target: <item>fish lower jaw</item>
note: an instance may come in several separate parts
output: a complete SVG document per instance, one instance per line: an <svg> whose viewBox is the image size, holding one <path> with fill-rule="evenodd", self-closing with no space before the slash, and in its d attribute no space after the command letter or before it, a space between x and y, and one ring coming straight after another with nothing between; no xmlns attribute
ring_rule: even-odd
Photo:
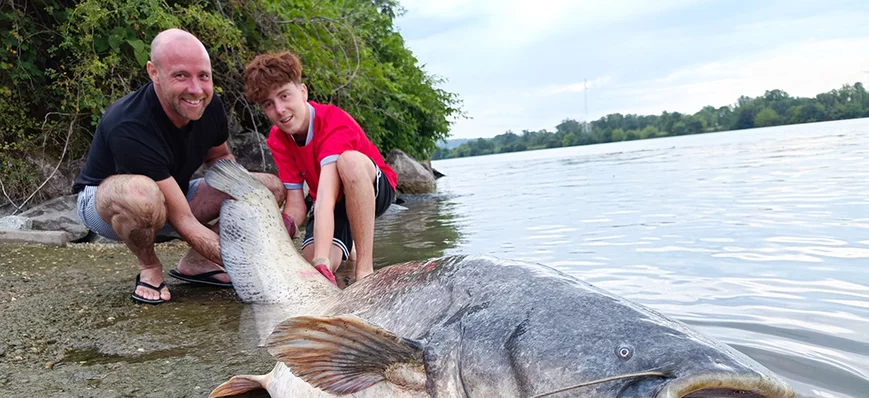
<svg viewBox="0 0 869 398"><path fill-rule="evenodd" d="M677 379L664 385L655 398L662 398L795 398L795 392L786 384L782 381L758 375L748 375L718 374L714 373L697 375Z"/></svg>

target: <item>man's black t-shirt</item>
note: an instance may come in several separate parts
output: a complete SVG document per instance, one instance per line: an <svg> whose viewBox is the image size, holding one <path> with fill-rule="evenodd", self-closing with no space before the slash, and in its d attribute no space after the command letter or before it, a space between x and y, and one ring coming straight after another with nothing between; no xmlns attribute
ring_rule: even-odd
<svg viewBox="0 0 869 398"><path fill-rule="evenodd" d="M118 100L108 108L97 127L86 162L73 187L74 192L80 192L86 185L98 185L107 177L117 174L143 174L157 182L173 176L183 192L187 194L190 177L204 163L206 153L213 147L223 144L228 138L227 118L221 101L217 95L213 96L202 117L198 120L191 121L182 129L177 129L164 112L151 82L132 93Z"/></svg>

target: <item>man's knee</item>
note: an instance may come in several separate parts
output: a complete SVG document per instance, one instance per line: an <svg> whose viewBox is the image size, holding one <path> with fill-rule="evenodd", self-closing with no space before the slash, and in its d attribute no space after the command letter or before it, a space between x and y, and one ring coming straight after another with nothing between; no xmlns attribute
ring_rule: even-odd
<svg viewBox="0 0 869 398"><path fill-rule="evenodd" d="M152 224L156 227L164 225L166 218L166 211L165 198L158 186L152 179L142 175L118 175L107 178L99 186L96 193L96 205L98 213L107 220L119 214L126 215L145 224Z"/></svg>
<svg viewBox="0 0 869 398"><path fill-rule="evenodd" d="M375 169L374 164L367 155L357 151L347 151L339 155L337 162L337 168L341 179L343 183L354 182L361 180L372 182L375 176Z"/></svg>
<svg viewBox="0 0 869 398"><path fill-rule="evenodd" d="M282 205L286 199L286 189L283 184L279 177L272 174L264 173L254 173L254 176L258 179L272 192L275 197L277 202Z"/></svg>

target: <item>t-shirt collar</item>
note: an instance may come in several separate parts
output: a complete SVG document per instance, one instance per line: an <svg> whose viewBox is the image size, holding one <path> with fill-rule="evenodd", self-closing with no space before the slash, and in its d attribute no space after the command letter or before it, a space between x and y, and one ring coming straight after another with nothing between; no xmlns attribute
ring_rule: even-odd
<svg viewBox="0 0 869 398"><path fill-rule="evenodd" d="M313 106L309 103L308 102L309 112L309 121L308 132L306 140L305 145L307 145L312 141L314 132L314 128L315 110Z"/></svg>
<svg viewBox="0 0 869 398"><path fill-rule="evenodd" d="M287 137L290 141L294 142L297 146L301 147L306 146L311 143L313 139L314 129L315 110L313 106L308 102L309 112L309 122L307 135L304 144L297 140L297 139L294 135L288 134Z"/></svg>

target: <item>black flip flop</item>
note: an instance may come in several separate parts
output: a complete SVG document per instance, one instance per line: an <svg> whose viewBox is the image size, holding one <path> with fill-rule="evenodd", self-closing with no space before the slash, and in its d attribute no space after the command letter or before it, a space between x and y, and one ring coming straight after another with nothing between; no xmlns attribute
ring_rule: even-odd
<svg viewBox="0 0 869 398"><path fill-rule="evenodd" d="M225 271L219 270L202 273L195 275L186 275L182 274L175 269L171 269L168 274L173 277L180 280L196 284L201 284L220 287L232 287L232 282L223 282L213 277L215 275L225 273Z"/></svg>
<svg viewBox="0 0 869 398"><path fill-rule="evenodd" d="M135 288L139 286L143 286L150 289L154 290L160 293L162 289L167 285L163 282L158 286L154 286L140 280L140 275L137 275L136 282L136 287L134 287L134 291L131 296L133 300L142 303L155 305L157 304L161 304L167 301L159 298L155 300L147 299L135 293Z"/></svg>

